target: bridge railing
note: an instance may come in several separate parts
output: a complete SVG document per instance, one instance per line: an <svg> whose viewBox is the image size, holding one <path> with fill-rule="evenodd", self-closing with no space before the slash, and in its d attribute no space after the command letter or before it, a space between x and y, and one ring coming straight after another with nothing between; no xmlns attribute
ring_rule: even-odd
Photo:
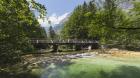
<svg viewBox="0 0 140 78"><path fill-rule="evenodd" d="M39 39L34 39L29 41L32 43L59 43L57 44L62 43L98 43L98 41L96 40L77 40L73 39L61 40L53 40Z"/></svg>

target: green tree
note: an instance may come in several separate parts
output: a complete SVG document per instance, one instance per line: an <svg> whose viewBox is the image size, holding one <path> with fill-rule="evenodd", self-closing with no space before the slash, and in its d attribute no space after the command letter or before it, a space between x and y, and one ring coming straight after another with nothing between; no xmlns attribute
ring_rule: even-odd
<svg viewBox="0 0 140 78"><path fill-rule="evenodd" d="M0 62L1 66L3 63L4 65L11 64L16 64L14 63L19 62L22 54L29 51L29 52L33 50L33 47L29 41L29 39L31 39L35 33L41 32L42 30L40 28L36 18L35 17L32 11L31 12L31 7L29 7L30 4L36 6L32 8L38 9L37 10L42 13L39 15L43 16L44 11L45 13L45 9L43 10L44 6L43 8L39 3L33 2L32 3L25 0L1 0L0 3L0 36ZM43 34L38 34L38 36L42 35ZM34 0L30 0L32 1Z"/></svg>
<svg viewBox="0 0 140 78"><path fill-rule="evenodd" d="M84 4L82 5L80 5L77 7L75 9L68 21L66 22L62 31L62 34L63 38L78 39L86 39L90 38L88 36L89 23L91 22L91 18L92 20L95 16L96 8L95 4L91 2L89 3L84 2Z"/></svg>
<svg viewBox="0 0 140 78"><path fill-rule="evenodd" d="M55 31L51 25L49 28L49 38L51 39L55 39L56 38L56 34Z"/></svg>

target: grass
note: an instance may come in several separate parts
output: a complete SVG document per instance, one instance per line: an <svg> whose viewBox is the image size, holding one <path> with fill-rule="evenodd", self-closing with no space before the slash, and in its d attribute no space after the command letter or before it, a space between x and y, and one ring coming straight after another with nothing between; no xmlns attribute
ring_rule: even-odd
<svg viewBox="0 0 140 78"><path fill-rule="evenodd" d="M60 68L56 68L52 71L51 72L53 73L47 74L48 75L41 77L44 78L140 78L140 57L131 58L111 57L98 57L94 58L85 58L75 59L71 61L75 63L67 67Z"/></svg>

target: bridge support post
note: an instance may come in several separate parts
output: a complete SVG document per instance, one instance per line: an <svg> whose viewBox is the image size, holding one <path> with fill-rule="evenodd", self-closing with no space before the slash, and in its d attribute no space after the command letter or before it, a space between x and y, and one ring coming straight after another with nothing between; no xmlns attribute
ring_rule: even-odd
<svg viewBox="0 0 140 78"><path fill-rule="evenodd" d="M81 45L76 45L75 47L75 51L77 51L81 50Z"/></svg>
<svg viewBox="0 0 140 78"><path fill-rule="evenodd" d="M75 51L75 47L76 46L72 45L72 50Z"/></svg>
<svg viewBox="0 0 140 78"><path fill-rule="evenodd" d="M91 45L91 49L99 49L99 44L97 43L93 43L95 44Z"/></svg>
<svg viewBox="0 0 140 78"><path fill-rule="evenodd" d="M58 50L58 45L53 45L52 48L53 49L52 52L57 52Z"/></svg>
<svg viewBox="0 0 140 78"><path fill-rule="evenodd" d="M88 48L88 52L92 50L92 45L89 45Z"/></svg>

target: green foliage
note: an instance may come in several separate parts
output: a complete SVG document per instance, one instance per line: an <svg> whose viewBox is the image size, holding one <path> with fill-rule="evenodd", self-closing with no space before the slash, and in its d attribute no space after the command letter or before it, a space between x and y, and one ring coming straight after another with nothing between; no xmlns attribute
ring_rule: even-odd
<svg viewBox="0 0 140 78"><path fill-rule="evenodd" d="M87 19L92 19L94 17L93 14L95 11L90 10L92 11L88 11L91 9L93 9L97 7L89 6L86 2L82 5L84 6L78 6L74 11L68 21L66 22L64 27L62 31L63 34L62 34L64 38L71 38L80 39L84 39L88 38L88 23L91 21Z"/></svg>
<svg viewBox="0 0 140 78"><path fill-rule="evenodd" d="M137 41L139 41L140 37L138 34L139 34L139 29L135 30L132 29L135 28L140 28L139 26L140 24L140 13L139 15L140 8L139 6L140 2L133 1L134 7L128 12L119 6L125 2L128 2L128 0L107 0L103 1L101 0L98 2L91 1L88 3L85 2L83 5L79 5L74 11L67 22L66 22L64 27L62 31L62 37L64 38L68 38L87 39L99 39L101 44L107 44L109 43L117 45L123 45L126 47L131 46L132 48L132 45L136 47L135 45L138 45ZM124 29L122 28L126 28L126 29ZM129 29L127 29L127 28L131 28ZM140 46L136 46L139 47L140 47Z"/></svg>
<svg viewBox="0 0 140 78"><path fill-rule="evenodd" d="M39 26L39 22L38 24L37 20L34 15L31 11L29 7L29 2L25 0L1 0L0 3L0 36L0 64L14 64L19 61L20 61L21 56L24 52L28 52L33 51L33 47L29 41L32 38L36 38L45 37L44 32L45 34L44 30L42 30Z"/></svg>

